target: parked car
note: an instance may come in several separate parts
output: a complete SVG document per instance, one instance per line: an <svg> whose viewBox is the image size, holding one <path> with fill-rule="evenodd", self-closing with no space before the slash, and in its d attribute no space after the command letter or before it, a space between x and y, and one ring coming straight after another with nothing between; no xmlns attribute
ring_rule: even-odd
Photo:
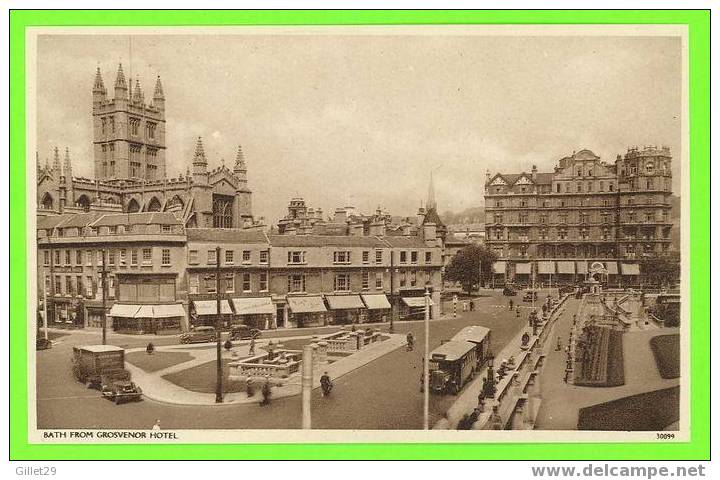
<svg viewBox="0 0 720 480"><path fill-rule="evenodd" d="M508 296L516 296L517 294L517 290L510 286L505 286L503 290L503 295Z"/></svg>
<svg viewBox="0 0 720 480"><path fill-rule="evenodd" d="M131 381L131 375L129 371L125 370L108 372L101 375L101 392L104 397L112 400L117 404L124 400L130 401L133 400L139 400L143 397L141 388Z"/></svg>
<svg viewBox="0 0 720 480"><path fill-rule="evenodd" d="M533 290L529 290L527 291L526 291L523 297L523 302L532 302L537 300L538 296L538 292Z"/></svg>
<svg viewBox="0 0 720 480"><path fill-rule="evenodd" d="M180 343L186 344L191 343L199 343L212 342L217 340L217 334L215 328L211 326L200 326L189 332L183 333L180 337Z"/></svg>
<svg viewBox="0 0 720 480"><path fill-rule="evenodd" d="M250 327L246 325L236 325L231 328L230 332L229 339L233 341L242 340L246 340L260 337L262 332L259 329Z"/></svg>
<svg viewBox="0 0 720 480"><path fill-rule="evenodd" d="M52 348L52 341L43 337L38 337L36 340L36 350L43 350Z"/></svg>

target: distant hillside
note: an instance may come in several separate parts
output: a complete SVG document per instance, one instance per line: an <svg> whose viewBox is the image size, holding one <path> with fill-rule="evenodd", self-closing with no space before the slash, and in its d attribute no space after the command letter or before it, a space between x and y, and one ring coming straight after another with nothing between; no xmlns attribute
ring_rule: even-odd
<svg viewBox="0 0 720 480"><path fill-rule="evenodd" d="M484 223L484 207L471 207L456 213L448 211L444 212L440 216L442 220L446 225L459 224L478 224Z"/></svg>

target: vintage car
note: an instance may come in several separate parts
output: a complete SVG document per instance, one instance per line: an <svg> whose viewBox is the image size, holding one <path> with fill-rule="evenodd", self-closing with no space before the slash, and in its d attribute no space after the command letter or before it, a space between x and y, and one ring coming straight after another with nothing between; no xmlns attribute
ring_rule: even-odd
<svg viewBox="0 0 720 480"><path fill-rule="evenodd" d="M505 286L503 290L503 295L506 296L516 296L518 291L511 286Z"/></svg>
<svg viewBox="0 0 720 480"><path fill-rule="evenodd" d="M36 340L36 350L44 350L52 348L52 341L43 337L38 337Z"/></svg>
<svg viewBox="0 0 720 480"><path fill-rule="evenodd" d="M245 340L260 337L262 332L258 329L250 327L246 325L236 325L231 328L229 336L229 339L233 341L241 340Z"/></svg>
<svg viewBox="0 0 720 480"><path fill-rule="evenodd" d="M121 371L125 371L124 356L124 349L120 347L109 345L90 345L73 347L72 368L73 374L77 380L85 384L89 388L99 388L101 384L101 376L106 373Z"/></svg>
<svg viewBox="0 0 720 480"><path fill-rule="evenodd" d="M450 393L456 396L466 383L473 378L477 367L477 361L476 357L477 345L471 342L450 340L445 342L430 353L429 366L429 377L431 392L440 394Z"/></svg>
<svg viewBox="0 0 720 480"><path fill-rule="evenodd" d="M532 302L537 301L538 297L538 292L534 290L529 290L524 293L523 300L523 302Z"/></svg>
<svg viewBox="0 0 720 480"><path fill-rule="evenodd" d="M101 375L101 392L104 397L114 401L118 405L121 401L142 400L142 392L141 388L131 381L131 376L130 372L126 370L118 371L108 372Z"/></svg>
<svg viewBox="0 0 720 480"><path fill-rule="evenodd" d="M191 343L198 343L213 342L217 340L217 334L215 328L211 326L199 326L189 332L183 333L180 337L180 343L186 344Z"/></svg>

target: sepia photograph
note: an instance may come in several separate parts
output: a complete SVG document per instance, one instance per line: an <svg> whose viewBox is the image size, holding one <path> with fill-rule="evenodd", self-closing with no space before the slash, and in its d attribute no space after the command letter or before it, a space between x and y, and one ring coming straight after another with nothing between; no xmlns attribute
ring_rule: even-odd
<svg viewBox="0 0 720 480"><path fill-rule="evenodd" d="M446 26L369 27L35 28L27 32L28 322L29 442L420 442L687 441L690 435L689 288L687 29L680 25Z"/></svg>

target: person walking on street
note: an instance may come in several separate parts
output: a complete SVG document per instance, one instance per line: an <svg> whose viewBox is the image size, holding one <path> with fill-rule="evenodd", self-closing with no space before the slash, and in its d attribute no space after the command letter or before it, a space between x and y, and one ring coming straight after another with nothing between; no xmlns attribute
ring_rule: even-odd
<svg viewBox="0 0 720 480"><path fill-rule="evenodd" d="M557 336L556 351L560 351L562 350L562 346L561 337L559 336Z"/></svg>
<svg viewBox="0 0 720 480"><path fill-rule="evenodd" d="M251 356L255 355L255 350L256 344L254 336L253 338L251 338L249 346L249 355Z"/></svg>
<svg viewBox="0 0 720 480"><path fill-rule="evenodd" d="M329 395L333 385L329 375L327 371L326 370L322 376L321 375L320 381L322 393L322 396L325 397Z"/></svg>
<svg viewBox="0 0 720 480"><path fill-rule="evenodd" d="M509 302L509 310L511 310L512 311L514 303L512 299L510 299Z"/></svg>
<svg viewBox="0 0 720 480"><path fill-rule="evenodd" d="M158 419L156 419L156 421L152 428L152 430L159 430L161 429L160 424L160 420Z"/></svg>
<svg viewBox="0 0 720 480"><path fill-rule="evenodd" d="M264 384L263 384L261 392L262 392L263 399L261 403L259 404L262 406L270 405L271 388L269 375L266 375Z"/></svg>
<svg viewBox="0 0 720 480"><path fill-rule="evenodd" d="M246 393L248 397L249 398L254 396L254 389L252 384L252 380L250 376L249 375L246 381Z"/></svg>
<svg viewBox="0 0 720 480"><path fill-rule="evenodd" d="M414 349L414 336L412 332L408 332L407 336L407 340L406 351L413 351Z"/></svg>

